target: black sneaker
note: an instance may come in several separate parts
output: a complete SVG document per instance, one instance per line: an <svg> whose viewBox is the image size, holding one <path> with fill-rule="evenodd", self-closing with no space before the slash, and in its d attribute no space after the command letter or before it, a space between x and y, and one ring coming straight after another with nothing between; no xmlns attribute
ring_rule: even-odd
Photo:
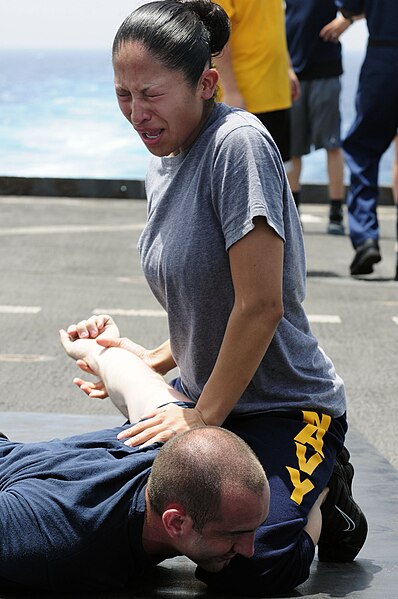
<svg viewBox="0 0 398 599"><path fill-rule="evenodd" d="M344 225L343 208L343 202L339 200L331 200L329 210L329 221L327 229L327 233L331 235L344 235L345 233Z"/></svg>
<svg viewBox="0 0 398 599"><path fill-rule="evenodd" d="M356 248L355 256L350 266L351 275L360 275L371 274L373 271L373 265L381 261L381 256L379 246L377 240L369 238Z"/></svg>
<svg viewBox="0 0 398 599"><path fill-rule="evenodd" d="M3 439L9 440L8 438L4 433L0 432L0 438L5 438Z"/></svg>
<svg viewBox="0 0 398 599"><path fill-rule="evenodd" d="M344 447L337 457L332 475L328 484L329 492L321 508L322 514L322 528L318 546L318 560L325 562L349 562L354 560L364 544L367 535L368 527L366 519L363 513L352 497L352 481L354 474L353 465L349 462L350 456L348 450Z"/></svg>
<svg viewBox="0 0 398 599"><path fill-rule="evenodd" d="M330 218L329 221L327 229L327 233L331 235L345 235L345 230L342 218Z"/></svg>

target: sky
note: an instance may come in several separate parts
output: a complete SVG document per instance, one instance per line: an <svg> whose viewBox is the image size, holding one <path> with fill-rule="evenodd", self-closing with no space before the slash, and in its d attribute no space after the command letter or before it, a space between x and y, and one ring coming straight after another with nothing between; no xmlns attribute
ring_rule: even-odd
<svg viewBox="0 0 398 599"><path fill-rule="evenodd" d="M127 15L145 1L135 0L0 0L0 48L109 48L112 44L113 38L119 26Z"/></svg>
<svg viewBox="0 0 398 599"><path fill-rule="evenodd" d="M125 17L146 0L0 0L0 48L49 48L110 48L115 34L119 26ZM366 44L367 33L365 21L355 23L347 30L342 39L343 45L353 49L363 50Z"/></svg>

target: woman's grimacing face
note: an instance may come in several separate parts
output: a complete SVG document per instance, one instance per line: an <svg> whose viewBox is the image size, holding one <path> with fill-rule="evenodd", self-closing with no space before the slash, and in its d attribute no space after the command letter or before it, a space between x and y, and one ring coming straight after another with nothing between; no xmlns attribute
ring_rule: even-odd
<svg viewBox="0 0 398 599"><path fill-rule="evenodd" d="M196 87L189 84L182 71L168 69L141 44L136 42L126 42L121 44L120 48L114 59L115 88L119 106L123 114L132 125L149 151L158 157L176 155L190 147L198 135L209 113L208 105L205 101L213 97L218 77L217 73L213 68L205 69Z"/></svg>

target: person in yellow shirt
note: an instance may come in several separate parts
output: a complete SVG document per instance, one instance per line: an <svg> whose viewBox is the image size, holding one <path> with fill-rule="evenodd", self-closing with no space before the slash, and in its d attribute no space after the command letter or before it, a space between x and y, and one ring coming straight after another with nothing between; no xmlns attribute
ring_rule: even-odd
<svg viewBox="0 0 398 599"><path fill-rule="evenodd" d="M274 139L281 153L284 163L290 159L290 116L289 112L292 101L298 94L299 87L297 79L290 65L285 32L285 18L282 0L216 0L218 4L225 10L231 20L231 34L230 41L222 54L215 60L221 79L219 99L230 105L243 108L256 115L269 131Z"/></svg>

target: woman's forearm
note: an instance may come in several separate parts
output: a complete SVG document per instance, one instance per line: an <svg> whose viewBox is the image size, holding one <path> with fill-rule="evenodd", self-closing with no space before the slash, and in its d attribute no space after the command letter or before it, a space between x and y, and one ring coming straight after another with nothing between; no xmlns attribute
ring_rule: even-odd
<svg viewBox="0 0 398 599"><path fill-rule="evenodd" d="M234 291L234 305L228 320L223 339L215 365L198 401L197 408L206 424L221 425L244 392L254 375L270 344L283 313L282 284L283 241L267 223L264 217L256 217L254 221L255 227L239 241L232 245L229 251L229 258Z"/></svg>
<svg viewBox="0 0 398 599"><path fill-rule="evenodd" d="M164 375L177 366L172 354L170 344L170 340L168 339L158 347L151 351L151 365L154 370L160 374Z"/></svg>
<svg viewBox="0 0 398 599"><path fill-rule="evenodd" d="M231 313L216 363L197 403L197 408L205 423L209 425L221 425L244 392L254 375L270 344L283 313L281 308L271 306L266 309L254 310L246 313L235 306Z"/></svg>

